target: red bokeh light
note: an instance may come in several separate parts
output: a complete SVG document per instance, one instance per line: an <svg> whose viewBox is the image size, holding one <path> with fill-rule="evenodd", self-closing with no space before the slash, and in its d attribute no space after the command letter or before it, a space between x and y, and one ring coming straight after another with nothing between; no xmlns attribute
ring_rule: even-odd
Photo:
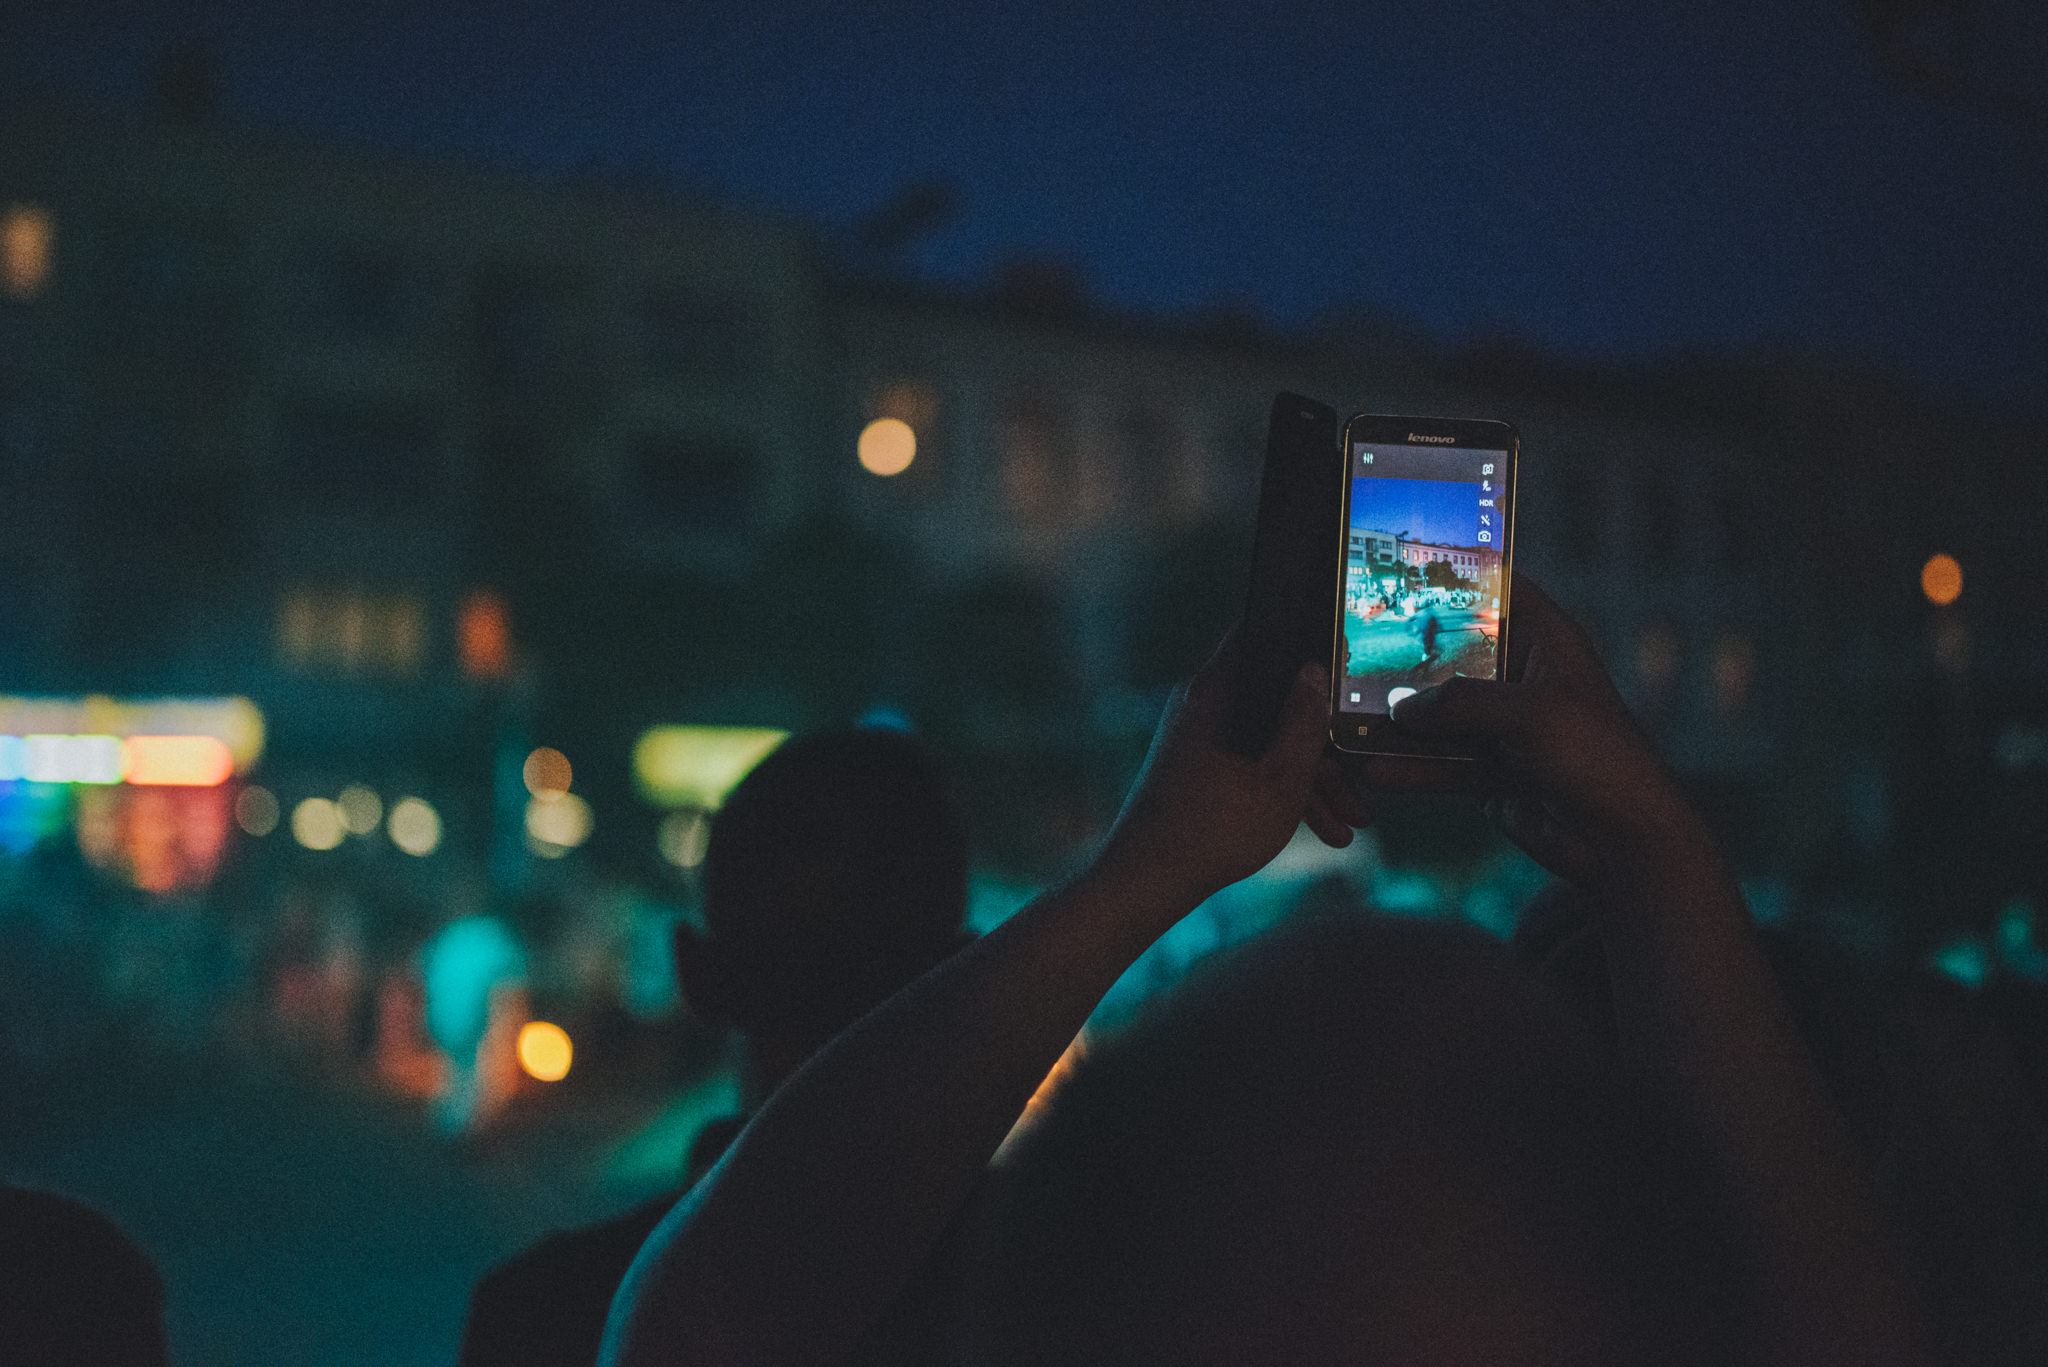
<svg viewBox="0 0 2048 1367"><path fill-rule="evenodd" d="M478 591L467 597L460 614L457 631L458 651L463 673L474 679L500 679L510 672L512 649L509 615L502 598L493 591Z"/></svg>

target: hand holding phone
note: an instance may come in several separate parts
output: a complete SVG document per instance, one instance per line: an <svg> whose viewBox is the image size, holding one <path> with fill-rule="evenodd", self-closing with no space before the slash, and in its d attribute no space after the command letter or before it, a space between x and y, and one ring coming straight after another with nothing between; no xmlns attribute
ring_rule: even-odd
<svg viewBox="0 0 2048 1367"><path fill-rule="evenodd" d="M1503 678L1503 645L1509 616L1518 440L1513 428L1501 422L1360 414L1349 420L1343 441L1348 468L1342 491L1343 548L1340 552L1332 642L1331 742L1341 750L1370 754L1401 754L1470 761L1471 750L1441 738L1425 739L1402 728L1391 714L1400 700L1453 678Z"/></svg>
<svg viewBox="0 0 2048 1367"><path fill-rule="evenodd" d="M1247 756L1227 741L1223 728L1242 641L1233 633L1186 686L1176 690L1159 723L1145 761L1104 846L1104 864L1139 870L1151 884L1170 883L1192 904L1267 865L1290 840L1303 820L1327 843L1340 848L1351 841L1351 826L1345 817L1357 803L1331 809L1321 791L1319 767L1328 762L1323 743L1325 683L1319 662L1304 666L1288 682L1276 730L1261 752Z"/></svg>
<svg viewBox="0 0 2048 1367"><path fill-rule="evenodd" d="M1458 677L1395 703L1393 721L1422 741L1463 744L1484 757L1472 779L1504 834L1550 871L1587 889L1599 888L1616 861L1640 863L1677 844L1710 842L1706 829L1632 718L1582 629L1532 582L1518 574L1513 584L1519 615L1505 680ZM1351 778L1369 793L1441 788L1442 766L1402 755L1372 755L1354 761Z"/></svg>
<svg viewBox="0 0 2048 1367"><path fill-rule="evenodd" d="M1340 550L1339 525L1343 472L1338 417L1334 409L1299 395L1282 392L1272 405L1245 609L1234 648L1231 694L1223 720L1224 741L1243 756L1262 754L1277 731L1290 688L1304 664L1327 664L1328 630L1333 604L1329 565Z"/></svg>

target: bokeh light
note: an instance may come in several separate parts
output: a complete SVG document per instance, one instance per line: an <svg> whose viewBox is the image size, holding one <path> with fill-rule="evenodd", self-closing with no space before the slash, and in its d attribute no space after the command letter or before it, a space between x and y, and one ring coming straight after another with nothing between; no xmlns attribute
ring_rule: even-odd
<svg viewBox="0 0 2048 1367"><path fill-rule="evenodd" d="M392 806L387 822L387 830L392 841L403 852L418 857L430 855L438 848L442 838L442 823L437 811L431 804L417 797L403 797Z"/></svg>
<svg viewBox="0 0 2048 1367"><path fill-rule="evenodd" d="M657 830L657 849L665 861L678 868L691 869L701 864L708 849L709 823L707 814L700 810L686 809L671 813L662 820Z"/></svg>
<svg viewBox="0 0 2048 1367"><path fill-rule="evenodd" d="M175 760L181 767L203 754L210 756L205 767L218 764L217 755L199 741L209 737L226 747L234 771L246 771L262 753L266 728L260 710L246 697L164 697L127 700L98 694L75 697L0 694L0 735L24 743L29 736L64 736L89 739L100 752L101 764L112 758L107 743L114 742L122 752L119 760L124 773L135 760L136 740L145 752L164 745L163 758L172 759L171 750L184 752ZM0 739L0 752L13 749L5 739ZM27 763L24 752L16 767Z"/></svg>
<svg viewBox="0 0 2048 1367"><path fill-rule="evenodd" d="M30 300L44 288L51 270L54 239L54 224L47 210L31 204L14 204L0 218L0 291L17 300Z"/></svg>
<svg viewBox="0 0 2048 1367"><path fill-rule="evenodd" d="M426 999L425 1020L432 1040L456 1059L473 1058L489 1026L493 989L523 981L527 971L526 954L508 927L495 916L471 915L452 920L428 941L421 953L421 971Z"/></svg>
<svg viewBox="0 0 2048 1367"><path fill-rule="evenodd" d="M472 678L486 680L502 678L511 670L512 644L509 617L504 601L495 592L479 591L470 595L464 603L457 621L457 647L463 673Z"/></svg>
<svg viewBox="0 0 2048 1367"><path fill-rule="evenodd" d="M254 837L268 836L278 825L281 813L279 804L274 794L264 787L251 785L238 794L234 809L237 822L243 831Z"/></svg>
<svg viewBox="0 0 2048 1367"><path fill-rule="evenodd" d="M0 783L0 853L21 854L63 829L71 813L68 790L42 785Z"/></svg>
<svg viewBox="0 0 2048 1367"><path fill-rule="evenodd" d="M323 851L334 849L342 843L346 833L343 815L337 803L324 798L312 797L303 800L294 808L291 818L291 829L295 840L304 848Z"/></svg>
<svg viewBox="0 0 2048 1367"><path fill-rule="evenodd" d="M585 842L591 833L594 823L592 810L582 798L570 793L559 793L543 797L537 796L529 801L525 814L525 826L531 850L544 857L558 858Z"/></svg>
<svg viewBox="0 0 2048 1367"><path fill-rule="evenodd" d="M1958 561L1950 555L1938 553L1929 558L1922 567L1920 581L1923 593L1929 602L1938 606L1948 606L1958 599L1963 587L1963 571Z"/></svg>
<svg viewBox="0 0 2048 1367"><path fill-rule="evenodd" d="M233 775L234 758L225 742L211 735L133 735L124 740L126 782L138 785L187 786L217 786Z"/></svg>
<svg viewBox="0 0 2048 1367"><path fill-rule="evenodd" d="M883 417L868 423L859 436L857 449L860 465L871 473L883 477L895 476L909 468L915 458L917 447L916 434L909 424L897 418Z"/></svg>
<svg viewBox="0 0 2048 1367"><path fill-rule="evenodd" d="M671 808L692 807L714 811L747 773L786 739L788 732L771 728L692 726L683 725L650 727L636 742L632 758L634 776L642 795L655 805Z"/></svg>
<svg viewBox="0 0 2048 1367"><path fill-rule="evenodd" d="M573 1055L573 1046L569 1036L561 1027L550 1022L536 1020L527 1022L519 1031L516 1048L521 1067L529 1076L544 1082L560 1081L570 1071Z"/></svg>
<svg viewBox="0 0 2048 1367"><path fill-rule="evenodd" d="M74 831L80 856L93 867L141 891L159 895L199 890L211 882L228 847L233 801L221 785L96 785L76 793Z"/></svg>
<svg viewBox="0 0 2048 1367"><path fill-rule="evenodd" d="M343 789L335 801L347 831L353 835L366 836L376 831L383 818L382 802L374 791L360 784L351 784Z"/></svg>
<svg viewBox="0 0 2048 1367"><path fill-rule="evenodd" d="M559 750L545 746L534 749L527 757L522 768L522 777L528 792L537 798L546 798L568 792L572 784L573 769L565 755Z"/></svg>
<svg viewBox="0 0 2048 1367"><path fill-rule="evenodd" d="M9 755L10 768L20 771L15 775L33 782L76 784L113 784L121 782L127 768L127 753L120 739L106 735L31 734L21 738L23 744L17 756Z"/></svg>

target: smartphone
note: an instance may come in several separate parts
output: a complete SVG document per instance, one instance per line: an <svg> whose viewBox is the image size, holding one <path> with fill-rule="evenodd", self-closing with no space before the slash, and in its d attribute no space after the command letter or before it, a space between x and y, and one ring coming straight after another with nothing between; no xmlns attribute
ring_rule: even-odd
<svg viewBox="0 0 2048 1367"><path fill-rule="evenodd" d="M1459 676L1504 678L1506 633L1509 624L1518 436L1505 422L1360 414L1348 419L1342 441L1347 469L1341 493L1343 544L1333 591L1331 742L1343 751L1471 760L1475 754L1405 734L1388 714L1401 697Z"/></svg>
<svg viewBox="0 0 2048 1367"><path fill-rule="evenodd" d="M1328 568L1341 547L1341 506L1345 465L1337 411L1300 395L1281 393L1271 409L1249 580L1230 704L1224 718L1224 741L1241 754L1262 754L1276 731L1286 699L1301 666L1328 658L1329 626L1337 601Z"/></svg>

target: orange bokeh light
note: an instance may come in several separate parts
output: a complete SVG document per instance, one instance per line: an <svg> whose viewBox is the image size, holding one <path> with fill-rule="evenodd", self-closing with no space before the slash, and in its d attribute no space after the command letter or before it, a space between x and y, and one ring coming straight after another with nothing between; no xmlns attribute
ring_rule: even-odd
<svg viewBox="0 0 2048 1367"><path fill-rule="evenodd" d="M570 1071L573 1049L569 1036L560 1026L546 1021L530 1021L521 1027L517 1037L516 1050L520 1065L529 1075L541 1081L551 1082L561 1080Z"/></svg>
<svg viewBox="0 0 2048 1367"><path fill-rule="evenodd" d="M543 746L530 751L522 766L522 779L530 794L540 798L554 797L568 792L572 783L573 769L567 757L555 748Z"/></svg>
<svg viewBox="0 0 2048 1367"><path fill-rule="evenodd" d="M480 591L470 595L463 605L457 624L457 642L461 666L465 674L475 679L496 679L504 677L511 668L512 646L509 616L502 598L494 592Z"/></svg>
<svg viewBox="0 0 2048 1367"><path fill-rule="evenodd" d="M0 292L19 300L30 300L43 288L50 274L54 229L50 214L39 206L16 203L0 216Z"/></svg>
<svg viewBox="0 0 2048 1367"><path fill-rule="evenodd" d="M205 735L140 735L127 737L122 743L126 754L126 781L133 785L212 787L223 783L233 774L233 756L226 744L216 737Z"/></svg>
<svg viewBox="0 0 2048 1367"><path fill-rule="evenodd" d="M1958 560L1946 554L1935 554L1926 561L1921 570L1920 581L1923 593L1928 601L1938 606L1946 606L1955 602L1960 595L1963 585L1963 572Z"/></svg>
<svg viewBox="0 0 2048 1367"><path fill-rule="evenodd" d="M161 785L148 787L90 788L80 794L76 831L79 850L89 864L120 877L141 891L160 895L197 891L211 882L226 851L231 820L229 790L223 786Z"/></svg>
<svg viewBox="0 0 2048 1367"><path fill-rule="evenodd" d="M909 424L898 418L884 417L870 422L860 434L857 445L858 462L873 475L890 477L901 473L911 465L916 456L917 444L916 434Z"/></svg>

